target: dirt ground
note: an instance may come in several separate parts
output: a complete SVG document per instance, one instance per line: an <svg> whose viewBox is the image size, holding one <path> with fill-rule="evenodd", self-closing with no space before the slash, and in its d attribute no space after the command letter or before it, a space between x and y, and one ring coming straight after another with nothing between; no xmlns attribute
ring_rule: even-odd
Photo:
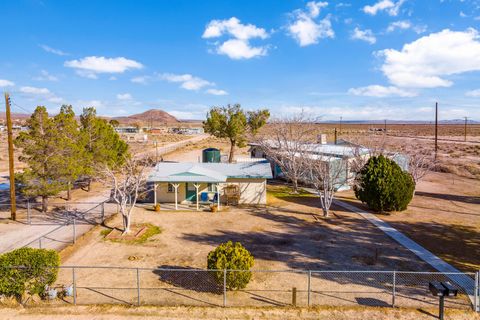
<svg viewBox="0 0 480 320"><path fill-rule="evenodd" d="M275 199L268 208L230 208L218 213L187 211L166 211L156 212L138 207L134 214L134 223L150 223L160 227L162 232L143 244L131 245L104 240L103 231L122 225L119 217L115 217L103 226L96 227L71 247L61 253L63 267L60 271L58 285L71 283L72 269L68 266L95 266L91 268L76 268L77 294L77 303L83 304L98 303L137 303L136 279L140 279L141 303L160 305L223 305L222 290L208 272L196 269L205 269L207 254L221 243L229 240L241 242L255 257L253 277L246 289L227 293L228 306L285 306L291 303L293 286L298 289L297 304L303 306L307 304L308 273L302 270L332 270L325 273L311 273L311 305L371 305L386 306L391 304L391 274L380 272L384 270L431 271L428 265L419 260L409 251L399 245L356 214L333 208L332 218L323 219L315 197L284 197ZM432 306L436 302L425 293L425 285L430 279L413 274L406 273L398 276L396 304L400 306ZM469 304L463 297L447 302L452 308L468 308ZM345 274L344 270L363 270ZM112 265L121 268L103 268Z"/></svg>
<svg viewBox="0 0 480 320"><path fill-rule="evenodd" d="M11 309L5 308L1 309L0 319L49 319L76 319L80 320L87 319L110 319L114 320L127 319L174 319L178 320L197 319L263 320L325 319L334 320L358 320L362 319L389 320L395 319L404 320L433 320L438 310L433 308L427 309L402 309L380 308L350 307L302 308L224 308L202 307L141 307L101 306L92 306L66 307L47 308ZM480 320L480 314L467 311L446 310L446 318L453 320Z"/></svg>
<svg viewBox="0 0 480 320"><path fill-rule="evenodd" d="M461 270L467 272L474 272L480 269L480 180L464 178L449 173L431 173L419 182L415 195L407 210L379 216L384 220L388 222L427 249ZM338 198L366 208L355 199L353 191L337 193Z"/></svg>

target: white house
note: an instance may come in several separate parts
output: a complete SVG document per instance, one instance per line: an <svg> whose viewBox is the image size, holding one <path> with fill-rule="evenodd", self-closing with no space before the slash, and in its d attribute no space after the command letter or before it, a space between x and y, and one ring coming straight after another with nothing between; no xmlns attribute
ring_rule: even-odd
<svg viewBox="0 0 480 320"><path fill-rule="evenodd" d="M199 205L208 203L225 204L266 205L266 180L272 178L270 164L265 161L260 162L242 163L179 163L161 162L157 164L154 170L146 180L154 185L154 203L174 203L177 210L179 204L196 204L198 209Z"/></svg>

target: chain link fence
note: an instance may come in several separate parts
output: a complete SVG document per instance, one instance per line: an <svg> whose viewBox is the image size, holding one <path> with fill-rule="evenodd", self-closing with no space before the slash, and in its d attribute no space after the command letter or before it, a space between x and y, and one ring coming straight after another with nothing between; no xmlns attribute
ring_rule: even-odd
<svg viewBox="0 0 480 320"><path fill-rule="evenodd" d="M69 287L73 288L71 296L51 301L51 303L94 304L158 305L167 306L241 306L245 307L280 306L373 306L421 308L438 306L438 297L432 296L428 289L429 281L448 281L459 290L458 297L446 298L446 307L456 309L471 309L478 310L478 298L479 292L478 273L445 274L436 272L360 271L251 270L251 280L245 288L237 290L229 290L226 279L237 276L246 271L230 270L211 270L184 268L137 268L86 266L61 266L59 270L58 280L54 287L59 288ZM466 276L471 280L470 287L465 287L452 281L452 277L457 275ZM475 296L472 302L470 295Z"/></svg>

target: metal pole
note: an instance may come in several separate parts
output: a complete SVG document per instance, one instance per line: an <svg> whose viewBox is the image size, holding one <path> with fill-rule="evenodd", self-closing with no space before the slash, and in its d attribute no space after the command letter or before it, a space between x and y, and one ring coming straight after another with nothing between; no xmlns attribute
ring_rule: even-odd
<svg viewBox="0 0 480 320"><path fill-rule="evenodd" d="M11 117L10 102L9 94L5 93L6 114L7 128L8 147L9 163L9 172L10 194L10 199L11 207L10 205L11 215L11 219L15 221L16 219L16 204L15 189L14 166L14 156L13 133Z"/></svg>
<svg viewBox="0 0 480 320"><path fill-rule="evenodd" d="M479 304L479 300L480 288L479 289L480 283L480 271L477 271L475 274L474 294L474 311L479 312L480 312Z"/></svg>
<svg viewBox="0 0 480 320"><path fill-rule="evenodd" d="M102 202L101 209L102 219L102 223L104 223L105 217L105 202Z"/></svg>
<svg viewBox="0 0 480 320"><path fill-rule="evenodd" d="M27 221L30 226L31 224L31 214L30 210L31 208L29 200L27 200Z"/></svg>
<svg viewBox="0 0 480 320"><path fill-rule="evenodd" d="M392 288L392 308L396 307L395 306L396 292L396 271L393 271Z"/></svg>
<svg viewBox="0 0 480 320"><path fill-rule="evenodd" d="M439 320L444 320L444 296L440 296L439 307Z"/></svg>
<svg viewBox="0 0 480 320"><path fill-rule="evenodd" d="M137 306L140 306L141 302L140 304L140 277L139 268L136 269L137 283Z"/></svg>
<svg viewBox="0 0 480 320"><path fill-rule="evenodd" d="M226 307L227 305L227 296L226 281L227 273L226 269L224 269L223 286L223 307Z"/></svg>
<svg viewBox="0 0 480 320"><path fill-rule="evenodd" d="M76 280L75 267L73 267L72 270L72 277L73 293L73 301L74 305L76 305L77 291L76 284Z"/></svg>
<svg viewBox="0 0 480 320"><path fill-rule="evenodd" d="M465 118L464 129L464 141L467 141L467 121L468 117L463 117Z"/></svg>
<svg viewBox="0 0 480 320"><path fill-rule="evenodd" d="M74 217L73 222L73 244L77 243L76 242L76 220Z"/></svg>
<svg viewBox="0 0 480 320"><path fill-rule="evenodd" d="M308 274L307 291L307 306L310 307L311 301L311 272L309 269Z"/></svg>

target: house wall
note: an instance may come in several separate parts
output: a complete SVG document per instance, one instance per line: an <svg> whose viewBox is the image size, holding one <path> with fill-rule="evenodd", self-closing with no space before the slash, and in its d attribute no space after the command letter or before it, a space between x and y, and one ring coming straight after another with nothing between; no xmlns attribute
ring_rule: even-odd
<svg viewBox="0 0 480 320"><path fill-rule="evenodd" d="M266 205L266 179L228 179L226 183L220 183L221 193L220 191L221 197L220 199L222 203L226 203L226 197L222 189L228 185L235 184L239 186L240 196L239 204ZM175 203L175 192L168 193L167 183L159 183L157 186L157 202L162 203ZM178 202L181 203L185 201L186 195L186 187L185 183L180 183L178 190ZM199 195L203 192L208 192L208 184L202 182L199 189ZM210 193L209 199L212 199L214 193Z"/></svg>
<svg viewBox="0 0 480 320"><path fill-rule="evenodd" d="M266 191L266 179L227 179L226 183L221 184L221 186L225 186L235 184L239 186L240 193L240 197L239 204L264 205L266 205L267 194ZM226 201L226 198L222 191L222 194L221 200L222 202Z"/></svg>

